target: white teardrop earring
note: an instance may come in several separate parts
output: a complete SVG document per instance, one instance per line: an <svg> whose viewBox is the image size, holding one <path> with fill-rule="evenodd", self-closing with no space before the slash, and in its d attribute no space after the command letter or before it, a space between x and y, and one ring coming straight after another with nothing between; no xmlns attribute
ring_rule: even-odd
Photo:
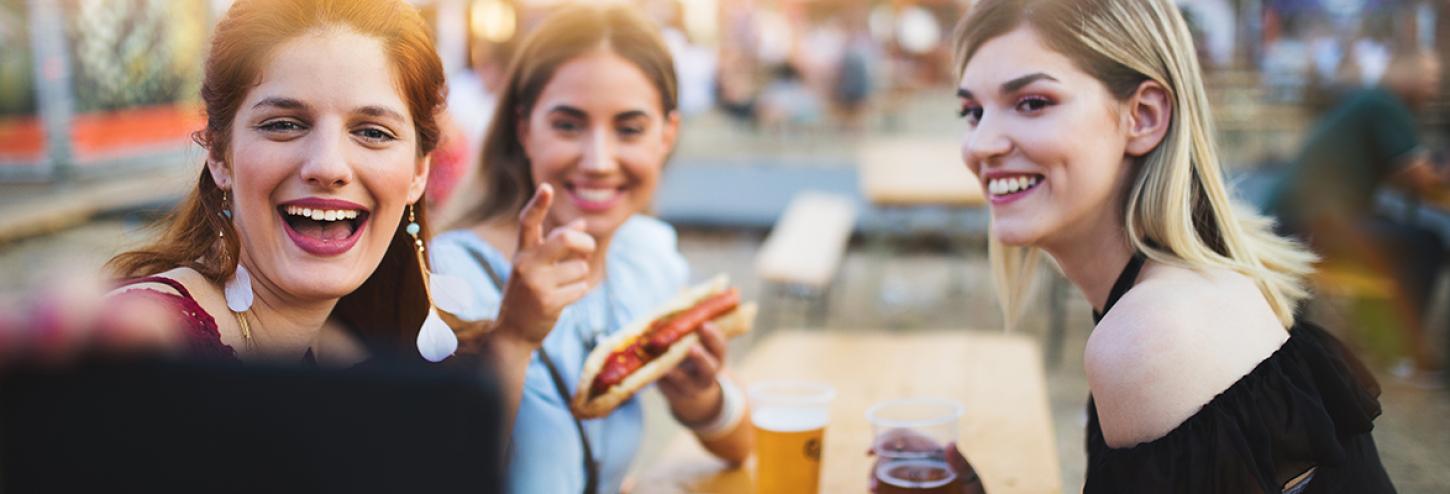
<svg viewBox="0 0 1450 494"><path fill-rule="evenodd" d="M421 238L421 226L416 219L415 206L410 204L408 208L408 222L404 230L412 237L426 295L430 305L427 316L418 334L416 343L421 355L430 362L439 362L454 354L457 350L459 343L456 333L441 314L445 314L456 323L472 322L457 315L466 312L472 297L471 289L466 282L456 277L432 272L428 267L425 244Z"/></svg>
<svg viewBox="0 0 1450 494"><path fill-rule="evenodd" d="M245 316L254 302L254 293L252 287L250 273L238 260L234 274L224 283L224 295L228 307L238 322L245 343L249 348L252 344L252 339L248 321ZM221 214L229 223L233 216L226 191L223 191L223 209ZM219 232L219 237L224 237L224 233Z"/></svg>

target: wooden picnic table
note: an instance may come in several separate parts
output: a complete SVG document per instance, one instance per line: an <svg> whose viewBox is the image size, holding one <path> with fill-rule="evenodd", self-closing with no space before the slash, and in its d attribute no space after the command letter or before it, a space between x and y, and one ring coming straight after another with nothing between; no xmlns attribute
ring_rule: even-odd
<svg viewBox="0 0 1450 494"><path fill-rule="evenodd" d="M961 402L966 409L960 424L960 447L982 477L987 492L998 494L1025 493L1060 493L1062 489L1040 355L1034 343L1023 336L965 330L896 332L874 331L777 331L758 344L735 371L745 383L776 379L808 379L830 383L838 390L824 438L820 492L833 493L864 493L872 461L866 454L872 438L865 412L872 404L889 399L924 396L945 398ZM733 470L707 453L691 435L682 432L671 442L659 463L644 468L633 492L637 494L695 492L748 494L753 492L752 464Z"/></svg>
<svg viewBox="0 0 1450 494"><path fill-rule="evenodd" d="M926 206L981 207L987 203L979 180L963 163L960 140L945 138L886 138L867 142L862 145L858 159L860 182L864 195L873 203L880 206Z"/></svg>

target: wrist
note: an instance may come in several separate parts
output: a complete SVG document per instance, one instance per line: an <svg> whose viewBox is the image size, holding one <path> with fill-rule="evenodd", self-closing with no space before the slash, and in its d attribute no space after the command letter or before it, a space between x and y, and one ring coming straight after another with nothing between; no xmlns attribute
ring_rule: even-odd
<svg viewBox="0 0 1450 494"><path fill-rule="evenodd" d="M743 393L735 383L727 375L719 374L716 379L716 386L712 387L714 396L702 418L695 420L686 420L677 413L676 417L701 439L707 441L726 436L736 428L745 414L746 404Z"/></svg>
<svg viewBox="0 0 1450 494"><path fill-rule="evenodd" d="M535 351L542 346L542 341L536 341L527 337L525 332L520 330L516 327L499 321L491 333L485 337L485 345L489 352L498 358L520 357L524 359L530 358Z"/></svg>
<svg viewBox="0 0 1450 494"><path fill-rule="evenodd" d="M723 399L723 394L721 386L717 379L705 389L694 393L670 395L666 394L671 412L678 422L687 426L708 421L719 413Z"/></svg>
<svg viewBox="0 0 1450 494"><path fill-rule="evenodd" d="M524 318L521 322L519 317L508 311L501 311L495 323L494 333L500 340L513 345L527 346L531 352L542 346L543 340L547 335L548 331L538 331L531 327L530 318Z"/></svg>

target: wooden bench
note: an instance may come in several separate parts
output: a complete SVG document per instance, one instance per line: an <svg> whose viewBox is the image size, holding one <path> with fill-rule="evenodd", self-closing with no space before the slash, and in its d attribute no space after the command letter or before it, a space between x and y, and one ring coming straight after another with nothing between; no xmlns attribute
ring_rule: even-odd
<svg viewBox="0 0 1450 494"><path fill-rule="evenodd" d="M765 304L763 323L768 327L774 324L779 310L779 299L783 295L793 295L807 300L812 306L809 316L813 324L820 324L826 315L832 283L845 252L856 221L856 208L850 199L839 195L813 191L803 191L793 198L765 241L757 259L756 272L766 285Z"/></svg>

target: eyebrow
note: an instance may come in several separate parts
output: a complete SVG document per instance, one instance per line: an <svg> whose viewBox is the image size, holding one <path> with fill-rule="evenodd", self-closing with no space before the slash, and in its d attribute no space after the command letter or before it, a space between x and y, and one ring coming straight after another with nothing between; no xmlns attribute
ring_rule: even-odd
<svg viewBox="0 0 1450 494"><path fill-rule="evenodd" d="M1015 92L1030 84L1039 80L1047 80L1055 82L1059 82L1057 79L1045 73L1039 72L1015 78L1006 82L1001 85L1001 91L1005 93L1010 93ZM958 88L957 93L959 98L973 99L974 97L970 91L964 88Z"/></svg>
<svg viewBox="0 0 1450 494"><path fill-rule="evenodd" d="M550 109L550 112L557 112L564 113L576 118L587 119L588 115L584 110L567 105L558 105ZM624 120L649 116L648 112L641 110L629 110L618 114L614 116L614 120Z"/></svg>
<svg viewBox="0 0 1450 494"><path fill-rule="evenodd" d="M587 113L581 109L566 105L557 105L550 109L550 112L555 112L564 113L571 116L583 119L583 118L587 118Z"/></svg>
<svg viewBox="0 0 1450 494"><path fill-rule="evenodd" d="M252 108L272 107L289 110L310 110L309 105L297 99L282 97L268 97L255 104ZM376 118L389 118L401 121L405 120L400 112L381 106L371 105L358 108L354 111L363 115Z"/></svg>
<svg viewBox="0 0 1450 494"><path fill-rule="evenodd" d="M378 118L388 118L400 121L405 121L405 118L398 112L388 108L380 106L365 106L354 110L358 113L368 116Z"/></svg>
<svg viewBox="0 0 1450 494"><path fill-rule="evenodd" d="M277 107L277 108L293 110L298 109L307 109L308 105L296 99L281 97L269 97L260 101L253 106L254 109L266 106Z"/></svg>

